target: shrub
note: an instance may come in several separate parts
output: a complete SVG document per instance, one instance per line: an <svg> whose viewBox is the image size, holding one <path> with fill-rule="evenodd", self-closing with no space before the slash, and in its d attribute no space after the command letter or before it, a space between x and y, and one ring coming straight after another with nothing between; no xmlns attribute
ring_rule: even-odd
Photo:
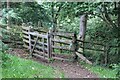
<svg viewBox="0 0 120 80"><path fill-rule="evenodd" d="M117 72L116 76L119 78L120 78L120 62L116 68Z"/></svg>
<svg viewBox="0 0 120 80"><path fill-rule="evenodd" d="M110 67L116 71L117 71L116 76L116 77L120 78L120 63L118 64L111 64Z"/></svg>
<svg viewBox="0 0 120 80"><path fill-rule="evenodd" d="M6 67L6 64L8 61L9 60L11 59L6 55L6 50L8 50L8 46L2 42L2 39L3 39L7 38L8 36L3 33L6 33L8 31L2 28L0 30L0 35L2 38L1 40L0 38L0 56L2 57L0 61L2 62L2 67Z"/></svg>

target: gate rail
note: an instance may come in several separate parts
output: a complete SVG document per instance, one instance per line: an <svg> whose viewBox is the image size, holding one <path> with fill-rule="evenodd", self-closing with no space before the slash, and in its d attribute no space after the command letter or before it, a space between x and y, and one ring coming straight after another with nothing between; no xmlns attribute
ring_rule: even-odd
<svg viewBox="0 0 120 80"><path fill-rule="evenodd" d="M107 64L108 56L108 49L106 45L104 44L92 42L82 41L78 39L77 40L77 35L75 33L55 32L46 31L41 29L37 30L39 29L35 29L28 27L22 26L23 37L24 47L28 49L29 49L29 50L31 54L32 55L37 56L44 59L49 60L50 58L54 59L63 60L68 60L68 59L70 56L66 54L65 56L69 57L66 59L63 57L58 56L61 55L63 56L63 54L56 54L55 50L57 49L61 53L65 51L69 51L73 53L73 56L72 57L76 55L80 56L80 58L82 58L87 59L81 55L84 51L80 50L80 49L84 49L89 50L98 51L102 53L102 54L104 53L105 60L104 58L105 64ZM84 46L79 44L81 44L82 43L86 45Z"/></svg>

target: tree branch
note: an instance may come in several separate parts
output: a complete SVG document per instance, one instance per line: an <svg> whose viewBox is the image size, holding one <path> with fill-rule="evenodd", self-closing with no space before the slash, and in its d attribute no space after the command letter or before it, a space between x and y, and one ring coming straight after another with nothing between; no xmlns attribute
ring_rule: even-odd
<svg viewBox="0 0 120 80"><path fill-rule="evenodd" d="M116 27L117 25L114 24L112 20L108 14L107 9L105 6L106 5L103 5L104 11L104 13L105 11L104 16L107 22L109 22L109 23L112 27Z"/></svg>
<svg viewBox="0 0 120 80"><path fill-rule="evenodd" d="M108 16L107 7L106 9L105 5L103 5L104 13L100 7L99 9L101 13L101 16L98 15L98 17L100 17L104 22L105 20L106 24L112 27L116 27L118 26L114 23L113 22L109 15Z"/></svg>
<svg viewBox="0 0 120 80"><path fill-rule="evenodd" d="M100 15L96 15L99 17L104 21L105 21L107 25L109 25L111 24L107 21L109 20L106 20L103 12L101 8L98 7L101 13L101 17ZM111 27L112 27L112 26L111 25Z"/></svg>
<svg viewBox="0 0 120 80"><path fill-rule="evenodd" d="M57 13L55 17L55 21L58 17L58 15L61 9L63 4L62 3L58 9Z"/></svg>

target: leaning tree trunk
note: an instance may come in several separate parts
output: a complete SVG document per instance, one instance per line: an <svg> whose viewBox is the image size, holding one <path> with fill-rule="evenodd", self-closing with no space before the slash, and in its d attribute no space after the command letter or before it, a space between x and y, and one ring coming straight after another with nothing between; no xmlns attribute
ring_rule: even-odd
<svg viewBox="0 0 120 80"><path fill-rule="evenodd" d="M89 64L92 64L92 62L87 59L87 58L82 55L84 54L77 53L80 52L83 53L84 53L84 47L85 36L86 29L87 23L87 19L88 15L86 14L85 14L81 16L80 19L80 29L78 39L82 41L79 45L80 46L82 46L83 48L81 48L79 47L78 51L79 52L77 52L76 53L76 57L78 57L82 60Z"/></svg>
<svg viewBox="0 0 120 80"><path fill-rule="evenodd" d="M82 40L81 41L85 41L85 35L87 22L87 14L85 14L81 16L80 21L80 27L78 39ZM82 42L81 46L83 47L82 53L83 51L84 53L84 43Z"/></svg>
<svg viewBox="0 0 120 80"><path fill-rule="evenodd" d="M87 14L85 14L81 16L80 21L80 26L79 35L79 39L84 40L85 36L86 27L87 23Z"/></svg>

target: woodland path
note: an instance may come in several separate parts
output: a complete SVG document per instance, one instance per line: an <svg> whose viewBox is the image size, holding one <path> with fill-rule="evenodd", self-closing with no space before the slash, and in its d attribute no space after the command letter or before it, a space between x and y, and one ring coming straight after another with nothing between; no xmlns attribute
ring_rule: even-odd
<svg viewBox="0 0 120 80"><path fill-rule="evenodd" d="M54 61L50 63L47 62L41 59L36 57L35 59L35 57L33 58L32 59L45 65L50 66L56 69L57 69L65 74L65 78L97 78L99 77L95 74L86 69L79 64L79 66L76 62L72 63L74 62L62 61ZM28 58L28 54L25 50L21 49L13 49L9 50L9 53L15 55L16 55L23 58Z"/></svg>

